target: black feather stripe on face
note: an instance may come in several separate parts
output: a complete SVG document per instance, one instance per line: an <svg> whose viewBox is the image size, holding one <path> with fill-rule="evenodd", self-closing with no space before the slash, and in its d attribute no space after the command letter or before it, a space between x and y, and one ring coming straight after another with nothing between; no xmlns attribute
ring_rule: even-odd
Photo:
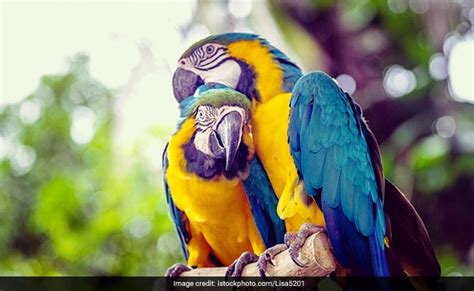
<svg viewBox="0 0 474 291"><path fill-rule="evenodd" d="M241 73L239 81L236 88L234 89L245 95L250 99L256 99L258 102L260 99L260 97L256 88L256 75L254 70L247 64L239 60L236 60L239 65L240 65L241 69Z"/></svg>
<svg viewBox="0 0 474 291"><path fill-rule="evenodd" d="M230 180L238 176L240 172L244 171L247 168L249 151L247 146L242 142L239 147L235 158L229 170L225 172L225 159L217 159L207 155L196 149L194 142L195 135L183 146L186 163L186 167L187 171L197 174L200 178L209 179L222 175L229 180Z"/></svg>

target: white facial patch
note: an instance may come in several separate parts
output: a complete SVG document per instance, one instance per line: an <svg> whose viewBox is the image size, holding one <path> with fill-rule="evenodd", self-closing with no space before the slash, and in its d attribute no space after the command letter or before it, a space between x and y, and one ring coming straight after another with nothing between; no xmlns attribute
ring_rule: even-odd
<svg viewBox="0 0 474 291"><path fill-rule="evenodd" d="M210 156L214 156L210 149L209 138L210 133L212 132L212 128L210 128L203 131L197 131L194 138L194 144L195 148L205 154Z"/></svg>
<svg viewBox="0 0 474 291"><path fill-rule="evenodd" d="M240 78L241 72L241 68L239 64L235 60L229 59L213 69L212 70L200 72L200 75L206 84L209 83L219 83L231 88L234 89L237 87Z"/></svg>
<svg viewBox="0 0 474 291"><path fill-rule="evenodd" d="M241 74L241 67L236 61L229 56L227 47L223 45L215 43L208 43L197 48L187 57L179 60L178 67L192 72L199 76L206 84L211 83L218 83L234 89L237 87Z"/></svg>

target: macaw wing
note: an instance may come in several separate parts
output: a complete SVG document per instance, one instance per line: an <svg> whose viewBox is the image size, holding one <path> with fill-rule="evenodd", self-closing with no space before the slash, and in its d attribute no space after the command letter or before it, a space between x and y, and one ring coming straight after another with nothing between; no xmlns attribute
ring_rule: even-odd
<svg viewBox="0 0 474 291"><path fill-rule="evenodd" d="M277 244L284 242L285 226L284 221L280 219L276 211L278 202L277 197L272 187L268 177L260 161L256 155L249 163L249 173L247 178L243 182L244 188L251 207L253 217L259 232L266 247L268 248Z"/></svg>
<svg viewBox="0 0 474 291"><path fill-rule="evenodd" d="M354 274L384 276L389 275L384 249L384 239L386 230L383 203L383 179L380 171L374 168L368 143L366 139L369 134L361 115L361 111L349 95L344 93L332 78L321 72L313 72L302 77L294 87L290 104L291 108L288 137L292 155L308 196L314 197L322 209L327 229L336 257L341 265L351 269Z"/></svg>
<svg viewBox="0 0 474 291"><path fill-rule="evenodd" d="M189 242L190 238L190 233L188 229L188 221L185 213L178 209L174 203L172 197L168 184L166 180L166 173L168 166L168 160L167 153L168 143L165 147L162 158L162 168L164 187L165 194L171 217L175 225L181 247L186 261L188 260L189 254L187 247L187 243Z"/></svg>

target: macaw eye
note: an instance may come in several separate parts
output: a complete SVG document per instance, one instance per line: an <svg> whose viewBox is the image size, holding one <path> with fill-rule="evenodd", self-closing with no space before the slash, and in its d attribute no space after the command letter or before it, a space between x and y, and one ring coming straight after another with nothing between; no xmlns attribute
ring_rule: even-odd
<svg viewBox="0 0 474 291"><path fill-rule="evenodd" d="M207 119L205 109L204 107L200 107L199 109L198 107L198 110L196 114L195 120L199 122L202 122L206 120Z"/></svg>
<svg viewBox="0 0 474 291"><path fill-rule="evenodd" d="M209 54L213 52L214 51L214 47L212 45L208 45L206 48L206 52Z"/></svg>
<svg viewBox="0 0 474 291"><path fill-rule="evenodd" d="M198 111L196 117L196 119L200 120L198 119L203 119L204 115L205 114L201 111Z"/></svg>

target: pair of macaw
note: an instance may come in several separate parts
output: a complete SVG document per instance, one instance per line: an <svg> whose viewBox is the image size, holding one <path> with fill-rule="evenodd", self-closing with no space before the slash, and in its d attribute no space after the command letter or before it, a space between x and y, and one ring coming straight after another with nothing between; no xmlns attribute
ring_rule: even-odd
<svg viewBox="0 0 474 291"><path fill-rule="evenodd" d="M410 203L399 190L384 178L377 142L364 120L360 108L348 94L343 92L334 80L322 72L313 72L303 76L301 70L282 52L257 35L242 33L227 33L206 38L194 44L180 58L173 80L174 95L180 104L182 119L164 154L164 176L167 199L188 265L197 267L227 265L245 253L229 267L230 275L239 275L243 264L256 258L251 252L261 254L264 249L283 242L285 232L299 232L288 244L293 260L299 264L298 250L307 237L325 225L337 260L341 267L352 275L387 276L407 275L416 276L438 276L440 269L424 224ZM262 275L279 245L266 251L258 260ZM172 269L170 275L177 274L187 268L183 266Z"/></svg>

